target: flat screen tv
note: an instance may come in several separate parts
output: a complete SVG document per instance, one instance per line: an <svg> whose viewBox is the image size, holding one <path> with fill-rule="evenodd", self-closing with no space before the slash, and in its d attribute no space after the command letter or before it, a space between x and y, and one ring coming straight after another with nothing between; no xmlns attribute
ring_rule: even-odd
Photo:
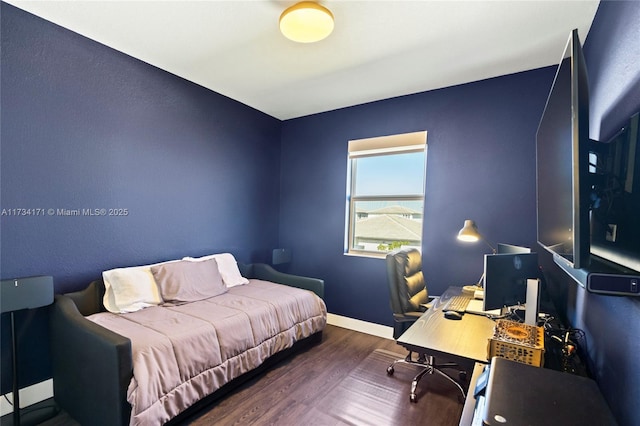
<svg viewBox="0 0 640 426"><path fill-rule="evenodd" d="M589 207L590 185L588 181L588 173L590 141L589 136L589 98L586 66L577 30L573 30L570 36L558 67L536 135L537 213L537 239L541 246L566 262L572 268L582 268L588 265L590 252Z"/></svg>
<svg viewBox="0 0 640 426"><path fill-rule="evenodd" d="M597 144L591 156L593 203L591 213L591 246L592 260L600 258L636 272L640 272L640 111L628 119L621 130L605 142Z"/></svg>

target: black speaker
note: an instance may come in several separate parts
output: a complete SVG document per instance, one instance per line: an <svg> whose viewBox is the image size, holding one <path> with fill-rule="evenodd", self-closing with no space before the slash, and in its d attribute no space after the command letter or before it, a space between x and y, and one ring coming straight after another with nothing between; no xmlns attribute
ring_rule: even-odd
<svg viewBox="0 0 640 426"><path fill-rule="evenodd" d="M281 264L290 263L292 258L291 249L279 248L277 249L273 249L272 254L272 265L277 265Z"/></svg>
<svg viewBox="0 0 640 426"><path fill-rule="evenodd" d="M1 280L1 295L0 304L2 313L16 311L24 309L31 309L49 305L53 303L53 277L49 276L36 276L31 277Z"/></svg>
<svg viewBox="0 0 640 426"><path fill-rule="evenodd" d="M640 275L626 275L599 273L592 273L588 275L587 282L587 290L594 293L625 296L640 296Z"/></svg>
<svg viewBox="0 0 640 426"><path fill-rule="evenodd" d="M54 297L54 291L53 278L50 276L36 276L30 277L1 280L0 304L2 313L9 312L11 317L12 362L13 388L13 426L20 426L20 416L21 412L20 408L18 374L18 344L16 330L16 324L15 311L38 308L52 304Z"/></svg>

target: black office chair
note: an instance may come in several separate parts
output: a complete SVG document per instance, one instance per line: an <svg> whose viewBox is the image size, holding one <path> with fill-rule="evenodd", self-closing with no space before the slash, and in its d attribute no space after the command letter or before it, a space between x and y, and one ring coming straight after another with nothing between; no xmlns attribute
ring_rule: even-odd
<svg viewBox="0 0 640 426"><path fill-rule="evenodd" d="M386 257L387 274L390 293L390 303L394 318L393 335L395 340L415 322L437 298L429 298L422 269L422 254L416 249L400 249L389 253ZM459 369L458 374L462 380L466 377L466 371L459 371L460 367L454 363L436 364L434 357L423 353L417 353L417 359L414 360L413 352L410 350L406 358L396 360L387 369L387 374L392 375L396 364L403 363L419 366L423 368L414 378L411 385L410 402L417 402L416 391L418 383L425 374L432 374L436 373L446 378L456 385L462 394L464 400L466 396L464 389L454 378L440 370L444 368Z"/></svg>

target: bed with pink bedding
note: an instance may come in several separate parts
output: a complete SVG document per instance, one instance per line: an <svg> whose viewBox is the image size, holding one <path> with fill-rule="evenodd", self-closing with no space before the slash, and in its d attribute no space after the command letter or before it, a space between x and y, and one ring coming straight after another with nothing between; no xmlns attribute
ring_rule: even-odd
<svg viewBox="0 0 640 426"><path fill-rule="evenodd" d="M208 403L230 390L238 383L299 347L317 340L326 324L326 308L322 299L324 282L320 280L280 273L264 264L239 265L243 280L242 285L225 286L211 285L209 275L216 262L209 265L183 262L151 268L160 294L141 302L135 298L133 312L111 312L103 306L119 299L108 294L120 284L106 274L83 291L57 296L52 313L52 340L54 395L56 402L81 424L119 424L152 425L164 424L184 415L185 410ZM158 296L160 303L148 300ZM202 281L208 282L202 291ZM187 284L190 280L198 285Z"/></svg>

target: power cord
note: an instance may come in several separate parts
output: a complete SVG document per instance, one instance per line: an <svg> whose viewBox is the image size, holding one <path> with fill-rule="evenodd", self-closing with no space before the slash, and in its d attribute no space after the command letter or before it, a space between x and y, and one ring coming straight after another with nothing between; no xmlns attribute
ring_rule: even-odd
<svg viewBox="0 0 640 426"><path fill-rule="evenodd" d="M492 320L505 319L510 320L516 322L524 322L524 318L521 317L518 313L519 310L524 312L525 306L520 304L518 305L510 306L506 308L508 310L504 314L494 315L490 314L484 315Z"/></svg>
<svg viewBox="0 0 640 426"><path fill-rule="evenodd" d="M561 369L563 371L575 374L582 374L583 372L578 368L581 364L578 355L582 347L586 347L586 339L584 331L579 329L558 327L554 327L548 322L545 326L545 330L550 339L560 347L561 363Z"/></svg>

